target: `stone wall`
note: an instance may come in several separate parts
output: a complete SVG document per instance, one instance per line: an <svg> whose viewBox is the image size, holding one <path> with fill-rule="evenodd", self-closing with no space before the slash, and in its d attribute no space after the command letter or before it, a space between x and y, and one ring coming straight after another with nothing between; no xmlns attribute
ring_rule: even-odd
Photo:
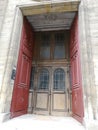
<svg viewBox="0 0 98 130"><path fill-rule="evenodd" d="M3 23L3 21L5 17L6 7L7 9L8 0L0 0L0 34L2 29Z"/></svg>
<svg viewBox="0 0 98 130"><path fill-rule="evenodd" d="M16 62L18 54L19 39L21 31L22 21L23 20L19 19L19 15L20 15L22 15L21 13L19 14L19 12L20 11L16 10L11 11L9 5L8 7L9 9L7 10L6 15L7 15L5 19L4 20L4 28L2 28L2 32L0 41L1 45L0 48L1 52L0 61L1 63L2 61L0 71L0 76L2 80L2 84L0 84L0 107L1 105L0 110L2 112L9 112L12 92L12 87L13 87L12 83L13 83L11 80L11 75L13 67L16 66ZM15 24L16 20L18 20L18 25L14 26L13 25L13 20ZM16 17L14 17L14 13L17 13ZM16 35L16 37L13 36Z"/></svg>
<svg viewBox="0 0 98 130"><path fill-rule="evenodd" d="M89 12L90 27L90 33L92 48L91 47L92 51L93 58L92 56L93 60L93 67L92 65L94 73L94 74L92 78L94 79L94 86L92 86L92 90L93 90L91 94L92 96L91 101L92 99L92 104L94 116L95 119L98 119L98 1L96 0L94 2L89 5L89 9L90 13Z"/></svg>
<svg viewBox="0 0 98 130"><path fill-rule="evenodd" d="M82 77L83 89L84 95L83 99L84 97L85 115L85 119L97 119L97 117L98 109L97 111L98 105L98 99L97 101L98 93L98 72L98 50L97 52L98 44L97 46L98 38L98 2L97 0L91 1L93 0L82 0L82 1L79 8L79 22L80 26L79 27L80 37L80 41L81 59Z"/></svg>
<svg viewBox="0 0 98 130"><path fill-rule="evenodd" d="M2 28L3 28L4 24L3 24L4 18L5 18L6 8L7 8L7 4L8 4L7 0L0 0L0 39L2 39L2 35L4 37L5 35L3 35ZM2 70L2 67L3 67L2 62L3 62L2 51L0 51L0 56L1 58L0 58L0 72L4 71ZM0 75L0 87L2 83L2 75ZM1 42L0 42L1 43ZM1 44L0 44L1 45Z"/></svg>

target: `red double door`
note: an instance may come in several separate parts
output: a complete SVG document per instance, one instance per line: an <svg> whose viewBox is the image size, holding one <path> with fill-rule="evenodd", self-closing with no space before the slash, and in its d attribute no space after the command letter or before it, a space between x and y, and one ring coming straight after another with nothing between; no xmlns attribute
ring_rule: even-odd
<svg viewBox="0 0 98 130"><path fill-rule="evenodd" d="M19 115L21 115L27 113L28 103L29 86L30 80L30 75L32 62L33 48L33 41L34 43L33 36L33 31L31 26L25 17L24 18L23 26L22 30L20 46L19 52L18 61L16 72L16 76L15 80L13 93L11 107L11 117L15 117Z"/></svg>
<svg viewBox="0 0 98 130"><path fill-rule="evenodd" d="M28 103L29 86L30 80L30 74L32 61L33 45L34 40L33 39L34 37L32 28L26 19L25 17L24 20L22 32L20 47L19 55L18 60L16 75L14 87L12 100L11 109L11 117L13 117L27 113ZM72 87L72 109L73 117L82 122L84 114L83 113L83 103L82 86L81 75L80 58L80 50L79 45L78 28L78 17L76 16L72 25L71 29L70 46L70 53L71 69Z"/></svg>
<svg viewBox="0 0 98 130"><path fill-rule="evenodd" d="M70 54L71 70L71 74L72 84L71 82L72 88L72 109L73 117L77 119L77 120L81 122L83 121L84 113L83 100L82 85L81 69L80 62L80 54L79 39L79 33L78 29L79 31L78 24L78 15L76 15L76 16L71 27L70 38Z"/></svg>

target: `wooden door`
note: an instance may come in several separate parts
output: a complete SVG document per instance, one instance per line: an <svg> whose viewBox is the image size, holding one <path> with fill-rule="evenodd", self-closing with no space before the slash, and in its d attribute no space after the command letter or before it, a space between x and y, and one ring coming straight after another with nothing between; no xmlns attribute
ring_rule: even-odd
<svg viewBox="0 0 98 130"><path fill-rule="evenodd" d="M68 102L68 96L67 89L69 89L69 85L68 78L67 73L68 75L67 71L67 67L52 67L52 79L51 94L51 115L58 115L67 116L68 114L68 105L67 100Z"/></svg>
<svg viewBox="0 0 98 130"><path fill-rule="evenodd" d="M35 103L34 109L34 113L37 114L42 114L49 115L50 113L50 83L51 79L49 78L51 78L50 74L51 76L50 68L48 67L38 67L37 70L37 77L35 83L37 86L35 86L35 101L34 105Z"/></svg>
<svg viewBox="0 0 98 130"><path fill-rule="evenodd" d="M77 119L78 121L82 122L83 120L84 113L83 102L82 86L81 70L80 63L80 51L79 44L78 29L78 16L76 16L72 25L71 29L71 33L70 48L70 52L71 68L72 84L72 109L73 117Z"/></svg>
<svg viewBox="0 0 98 130"><path fill-rule="evenodd" d="M38 114L53 115L68 115L68 97L67 89L69 88L68 76L66 75L68 75L67 71L67 67L56 67L50 66L52 67L38 67L37 70L37 85L35 91L35 104L34 113Z"/></svg>
<svg viewBox="0 0 98 130"><path fill-rule="evenodd" d="M30 80L30 76L32 61L33 44L33 35L32 28L26 18L24 18L22 33L20 47L18 59L18 62L16 72L16 76L14 86L12 99L11 108L11 117L13 117L21 115L27 113L28 102L29 86Z"/></svg>

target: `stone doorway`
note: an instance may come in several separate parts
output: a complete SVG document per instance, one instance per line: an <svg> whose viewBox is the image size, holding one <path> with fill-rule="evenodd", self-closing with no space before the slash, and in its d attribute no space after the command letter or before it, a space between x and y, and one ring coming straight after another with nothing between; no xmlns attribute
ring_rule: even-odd
<svg viewBox="0 0 98 130"><path fill-rule="evenodd" d="M45 12L42 11L41 14L38 12L35 13L35 16L37 14L38 15L39 14L39 16L41 16L41 14L45 14L44 16L46 17L46 20L47 20L47 18L48 18L48 22L50 22L50 24L49 24L50 26L46 26L46 27L44 26L45 28L43 28L43 25L41 29L41 26L36 26L36 24L33 23L32 27L33 26L33 29L32 29L33 31L35 30L35 33L36 31L46 31L47 30L47 31L50 31L50 30L53 31L53 30L56 30L57 31L57 30L66 30L66 29L70 29L71 26L73 21L74 17L72 14L73 18L71 17L71 18L69 18L69 15L67 15L68 19L71 19L71 22L69 22L70 20L68 20L68 22L66 22L66 23L64 27L64 24L62 22L64 22L62 19L59 19L59 20L62 20L59 22L59 25L61 25L61 26L58 26L58 24L56 24L56 26L54 28L52 28L52 23L50 21L51 18L54 23L54 25L55 25L54 19L55 20L55 17L54 16L57 16L53 14L57 12L53 11L53 9L49 9L49 11L48 14L46 15L47 11L46 11L46 6L45 6ZM82 93L81 96L80 96L81 98L79 98L79 100L78 100L78 96L79 96L78 90L80 91L80 89L77 89L77 91L74 91L74 92L73 94L72 97L74 97L72 98L73 100L72 101L73 110L72 110L74 114L72 115L77 118L76 119L78 119L79 121L82 121L82 118L83 118L83 113L80 112L80 111L83 111L83 108L82 107L78 109L76 109L76 105L79 105L80 101L82 100ZM30 10L29 9L31 9L31 8L28 8L28 11L26 12L27 9L24 7L22 11L23 11L23 14L27 16L27 15L32 15L30 14ZM59 12L60 15L59 15L59 18L61 16L61 12L62 12L62 14L64 14L64 15L62 15L62 16L65 16L66 15L66 11L64 11L64 9L61 12ZM72 31L72 34L74 34L74 36L76 36L75 34L77 33L75 32L76 27L78 26L75 23L73 26L75 25L75 29L73 28L74 31ZM75 62L73 63L75 68L75 64L78 64L79 63L79 59L78 60L77 59L75 59ZM76 50L76 49L79 49L77 48L75 49L75 52L73 53L73 51L72 54L74 54L75 53L75 54L78 54L78 53L76 53L76 52L78 52L78 50ZM71 13L73 13L73 11L74 11L75 14L77 13L75 11L77 11L77 8L74 9ZM30 17L27 18L32 25L32 20L31 19L29 19ZM74 38L70 39L75 42L75 39ZM67 12L68 14L70 14L70 12ZM74 48L74 46L72 46L72 49ZM75 75L75 71L73 71L73 68L72 71L74 72ZM74 80L75 82L77 82L77 80ZM82 92L82 88L80 93ZM76 4L76 7L77 7L77 4ZM49 8L50 8L50 5L49 5ZM76 89L77 87L74 87ZM59 6L59 4L57 4ZM58 19L56 19L57 21ZM34 27L33 25L35 25ZM35 6L36 9L36 6ZM46 25L47 25L47 22ZM63 24L63 27L62 24ZM79 79L79 78L76 78ZM42 9L42 7L41 8ZM49 13L51 13L49 14ZM34 16L34 14L33 15ZM48 17L47 16L48 15ZM63 18L65 18L63 17ZM42 22L42 23L44 23ZM60 27L58 28L58 27ZM56 30L56 29L58 29ZM78 66L78 67L80 67ZM78 86L78 87L80 87ZM81 87L83 87L81 86ZM74 101L76 101L74 102ZM34 8L33 8L34 9ZM38 8L37 8L38 9ZM71 11L71 10L70 10ZM27 12L28 12L28 13ZM33 13L33 12L32 12ZM27 13L27 14L26 13ZM51 15L50 14L51 14ZM50 16L49 16L50 15ZM35 17L36 18L36 17ZM40 20L40 19L39 19ZM30 20L31 20L31 21ZM67 21L67 20L66 21ZM34 22L34 21L33 21ZM62 24L61 24L62 23ZM45 24L44 24L45 25ZM46 28L47 27L47 28ZM64 28L65 27L65 28ZM63 29L62 28L63 28ZM48 29L48 30L47 29ZM77 42L78 43L78 42ZM78 44L77 45L78 45ZM71 50L72 51L72 50ZM77 57L78 58L78 57ZM75 69L74 69L75 70ZM74 76L75 77L75 76ZM75 93L76 93L76 94ZM78 115L78 116L77 115Z"/></svg>

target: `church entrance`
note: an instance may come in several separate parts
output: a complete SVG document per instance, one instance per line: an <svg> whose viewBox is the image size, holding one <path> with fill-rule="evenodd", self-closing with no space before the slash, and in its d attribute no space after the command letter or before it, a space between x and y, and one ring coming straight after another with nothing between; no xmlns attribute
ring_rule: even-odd
<svg viewBox="0 0 98 130"><path fill-rule="evenodd" d="M69 54L68 46L69 42L69 31L50 31L50 32L36 33L35 46L36 49L38 49L33 52L35 52L32 67L33 65L32 70L30 90L34 93L32 94L33 98L33 103L32 101L33 106L32 113L40 114L53 115L68 115L68 114L70 107L70 99L68 98L69 94L68 92L70 88L69 83L69 60L68 62Z"/></svg>
<svg viewBox="0 0 98 130"><path fill-rule="evenodd" d="M57 4L54 12L54 8L50 8L51 6L49 5L49 10L47 10L48 5L44 7L44 11L40 13L40 9L42 9L42 6L36 8L28 8L30 9L23 8L23 13L25 16L23 19L23 25L18 59L16 70L16 75L15 79L12 99L11 108L11 117L15 117L24 114L28 113L28 103L30 107L30 113L53 115L62 115L66 116L70 114L79 121L82 122L84 114L83 106L82 83L81 73L80 56L79 40L78 16L77 8L69 11L62 7L62 5L66 7L66 4L59 5ZM61 11L57 8L61 6ZM28 102L28 96L29 97L29 103ZM69 3L72 7L74 6ZM31 78L29 77L31 73ZM34 9L34 11L30 10Z"/></svg>

